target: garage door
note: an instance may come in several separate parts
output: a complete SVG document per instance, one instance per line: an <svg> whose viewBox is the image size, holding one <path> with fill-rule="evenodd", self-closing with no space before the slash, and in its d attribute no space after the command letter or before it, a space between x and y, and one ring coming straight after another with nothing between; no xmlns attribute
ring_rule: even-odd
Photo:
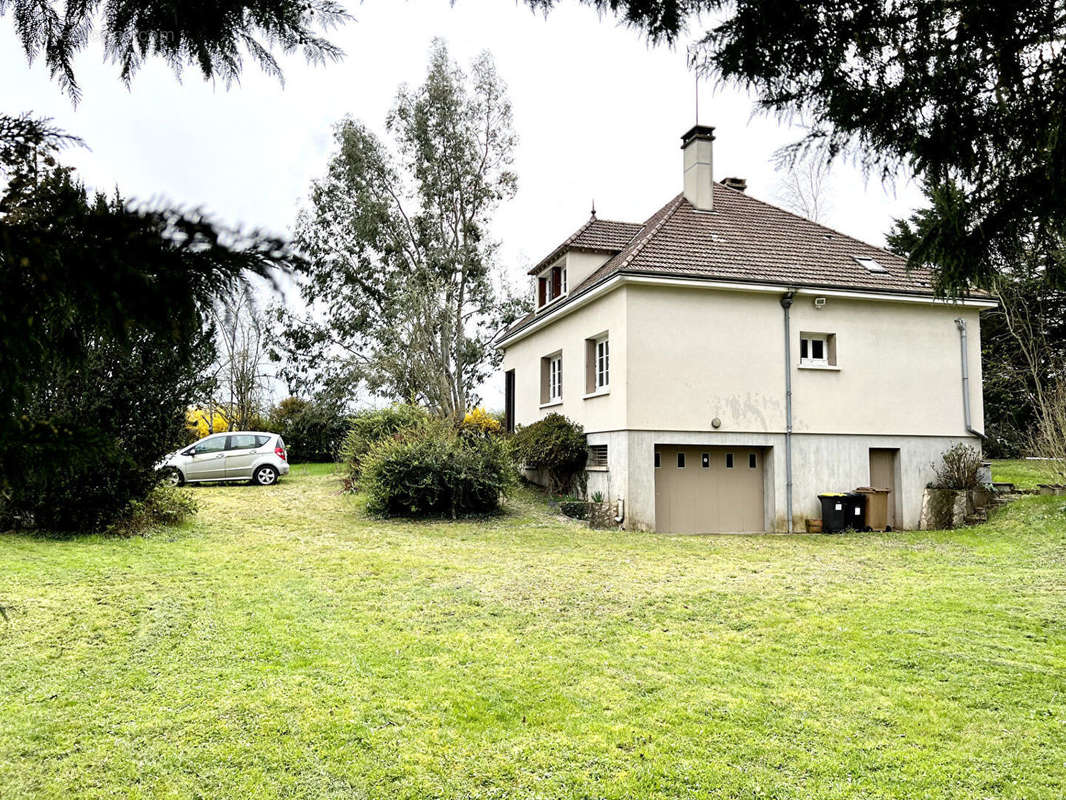
<svg viewBox="0 0 1066 800"><path fill-rule="evenodd" d="M657 445L655 465L656 530L660 532L689 533L716 532L748 532L765 530L764 498L764 448L698 447Z"/></svg>

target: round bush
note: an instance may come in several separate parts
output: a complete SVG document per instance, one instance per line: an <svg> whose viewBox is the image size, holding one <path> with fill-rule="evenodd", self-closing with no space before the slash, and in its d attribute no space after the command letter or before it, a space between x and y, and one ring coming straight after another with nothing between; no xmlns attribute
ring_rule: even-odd
<svg viewBox="0 0 1066 800"><path fill-rule="evenodd" d="M362 470L362 462L369 450L377 443L402 431L430 421L429 412L418 406L407 404L394 404L385 408L360 411L350 419L347 433L341 446L339 456L345 467L345 484L349 490L354 489L359 483Z"/></svg>
<svg viewBox="0 0 1066 800"><path fill-rule="evenodd" d="M466 514L491 512L498 509L500 498L514 482L514 469L506 442L495 436L462 436L447 422L434 420L398 432L374 444L362 459L361 484L367 495L367 508L370 513L386 516L449 516L453 518Z"/></svg>
<svg viewBox="0 0 1066 800"><path fill-rule="evenodd" d="M542 471L548 479L548 490L556 494L570 491L583 477L588 454L587 443L581 426L558 414L552 413L535 423L518 429L512 440L516 460L530 469Z"/></svg>

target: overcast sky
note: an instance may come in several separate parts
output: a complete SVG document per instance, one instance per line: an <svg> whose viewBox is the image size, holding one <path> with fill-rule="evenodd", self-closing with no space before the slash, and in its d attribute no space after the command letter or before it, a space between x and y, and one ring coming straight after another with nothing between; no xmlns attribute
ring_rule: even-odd
<svg viewBox="0 0 1066 800"><path fill-rule="evenodd" d="M496 231L507 267L516 277L587 219L593 198L600 218L642 221L681 189L680 136L695 120L695 80L686 65L684 40L673 48L648 46L639 33L566 0L545 19L520 2L491 0L370 0L350 6L355 19L330 37L347 52L340 63L311 68L297 56L283 59L285 86L249 65L237 87L206 83L191 69L180 80L162 63L149 63L126 90L98 47L86 49L76 63L84 98L76 109L38 63L29 67L14 35L10 16L0 18L0 112L44 114L84 139L90 150L70 151L65 157L91 186L107 189L118 186L127 197L164 200L205 210L220 221L288 233L312 178L321 174L330 153L332 124L348 113L381 132L399 83L417 84L424 76L431 39L444 37L454 57L465 65L482 49L490 50L510 91L519 141L516 163L519 195L498 213ZM699 122L716 127L714 177L746 177L751 195L775 202L780 178L771 160L776 149L797 139L803 132L753 114L751 98L735 89L701 86ZM889 189L846 164L835 168L828 225L880 246L893 219L907 214L921 202L918 188L903 176Z"/></svg>

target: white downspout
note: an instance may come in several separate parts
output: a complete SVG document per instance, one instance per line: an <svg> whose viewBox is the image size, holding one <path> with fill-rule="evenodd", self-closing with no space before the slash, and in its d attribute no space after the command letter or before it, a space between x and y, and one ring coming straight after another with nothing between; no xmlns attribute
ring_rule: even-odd
<svg viewBox="0 0 1066 800"><path fill-rule="evenodd" d="M957 317L954 321L959 331L960 337L960 351L964 418L965 428L967 432L983 440L985 439L984 434L976 430L972 426L968 363L967 332L967 326L966 321Z"/></svg>
<svg viewBox="0 0 1066 800"><path fill-rule="evenodd" d="M794 533L793 518L793 486L792 463L792 433L793 429L792 410L791 362L790 309L795 293L792 289L780 298L784 316L784 352L786 416L785 451L787 529L788 533Z"/></svg>

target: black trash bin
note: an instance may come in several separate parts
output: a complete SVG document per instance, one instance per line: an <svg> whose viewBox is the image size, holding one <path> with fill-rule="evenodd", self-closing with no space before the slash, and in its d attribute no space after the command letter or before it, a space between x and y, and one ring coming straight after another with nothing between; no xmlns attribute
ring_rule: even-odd
<svg viewBox="0 0 1066 800"><path fill-rule="evenodd" d="M818 494L822 508L822 531L826 533L834 533L843 531L847 526L848 517L847 512L847 495L841 493Z"/></svg>
<svg viewBox="0 0 1066 800"><path fill-rule="evenodd" d="M858 492L851 492L846 495L845 502L845 507L847 518L845 528L859 531L863 531L867 529L866 513L867 503L867 496Z"/></svg>

